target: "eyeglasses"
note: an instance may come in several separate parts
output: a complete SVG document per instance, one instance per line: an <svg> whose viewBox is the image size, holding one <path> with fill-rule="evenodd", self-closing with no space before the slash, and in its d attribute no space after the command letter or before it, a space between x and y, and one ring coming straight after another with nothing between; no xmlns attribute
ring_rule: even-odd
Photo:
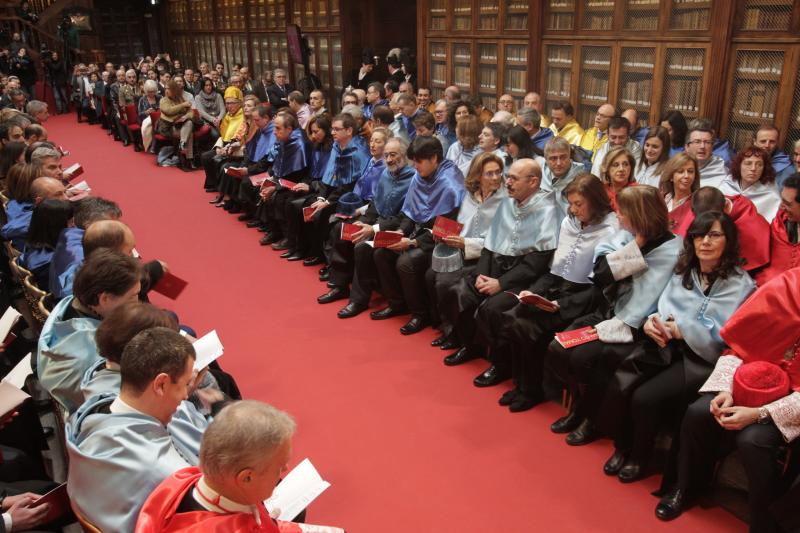
<svg viewBox="0 0 800 533"><path fill-rule="evenodd" d="M493 170L489 170L491 171L487 171L483 172L483 176L487 177L488 178L502 177L503 173L503 172L499 170L495 171Z"/></svg>
<svg viewBox="0 0 800 533"><path fill-rule="evenodd" d="M707 237L713 241L718 240L725 237L725 233L716 231L710 231L704 235L694 235L692 239L698 240L702 240Z"/></svg>
<svg viewBox="0 0 800 533"><path fill-rule="evenodd" d="M694 140L687 143L696 146L709 146L713 144L713 141L707 140Z"/></svg>
<svg viewBox="0 0 800 533"><path fill-rule="evenodd" d="M331 129L332 132L338 132L343 131L346 129L342 127L338 127L332 126Z"/></svg>

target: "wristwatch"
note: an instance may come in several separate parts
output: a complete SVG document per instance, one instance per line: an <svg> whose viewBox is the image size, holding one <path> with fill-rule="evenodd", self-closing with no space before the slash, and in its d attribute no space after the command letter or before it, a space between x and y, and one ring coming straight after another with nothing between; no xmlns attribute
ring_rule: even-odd
<svg viewBox="0 0 800 533"><path fill-rule="evenodd" d="M768 424L771 420L769 412L767 408L762 406L758 410L758 418L757 422L760 424Z"/></svg>

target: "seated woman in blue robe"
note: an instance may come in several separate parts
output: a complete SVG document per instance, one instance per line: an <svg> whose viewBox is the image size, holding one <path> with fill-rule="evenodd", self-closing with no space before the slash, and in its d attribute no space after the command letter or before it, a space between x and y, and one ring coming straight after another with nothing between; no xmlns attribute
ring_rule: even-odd
<svg viewBox="0 0 800 533"><path fill-rule="evenodd" d="M659 425L669 419L672 431L676 430L688 404L696 398L698 390L711 373L725 346L719 332L730 317L755 288L755 282L741 269L736 225L728 216L719 212L706 212L695 219L688 231L675 273L659 299L657 312L650 316L642 329L647 337L634 348L618 370L606 398L601 417L603 428L614 436L616 449L604 468L606 475L618 475L622 482L633 482L643 475Z"/></svg>
<svg viewBox="0 0 800 533"><path fill-rule="evenodd" d="M36 170L32 165L17 163L10 168L6 177L5 194L10 200L5 208L7 221L0 230L0 236L11 243L18 250L22 249L31 219L34 205L31 190L31 184L37 176Z"/></svg>
<svg viewBox="0 0 800 533"><path fill-rule="evenodd" d="M19 258L19 262L21 266L32 272L36 286L44 291L49 292L49 275L50 265L59 236L62 230L72 225L73 211L73 205L70 201L49 199L43 201L33 209L31 222L23 252Z"/></svg>
<svg viewBox="0 0 800 533"><path fill-rule="evenodd" d="M596 419L606 391L618 366L630 353L632 344L641 337L639 329L650 314L656 311L658 299L671 278L682 244L679 238L670 232L667 208L658 190L650 185L624 188L618 195L619 220L622 230L609 239L598 244L594 256L593 281L602 291L604 297L596 311L573 322L565 331L587 328L599 337L595 340L566 349L555 340L550 344L545 363L555 376L568 386L573 397L572 407L569 413L555 422L550 429L556 433L569 433L566 440L569 445L587 444L597 438Z"/></svg>

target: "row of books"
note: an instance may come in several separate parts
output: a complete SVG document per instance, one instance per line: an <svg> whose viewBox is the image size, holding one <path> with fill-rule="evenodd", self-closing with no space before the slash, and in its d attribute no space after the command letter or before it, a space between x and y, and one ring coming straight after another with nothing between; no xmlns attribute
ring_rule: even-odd
<svg viewBox="0 0 800 533"><path fill-rule="evenodd" d="M453 19L453 30L467 30L471 29L471 17L467 16L468 17L460 16L455 16Z"/></svg>
<svg viewBox="0 0 800 533"><path fill-rule="evenodd" d="M497 16L493 15L489 16L482 15L479 19L478 29L483 30L496 30L498 25L497 20Z"/></svg>
<svg viewBox="0 0 800 533"><path fill-rule="evenodd" d="M562 98L563 97L569 98L571 89L571 72L560 69L550 69L547 76L546 93L550 96Z"/></svg>
<svg viewBox="0 0 800 533"><path fill-rule="evenodd" d="M624 67L653 69L655 61L655 54L653 49L632 49L628 48L624 50L622 65Z"/></svg>
<svg viewBox="0 0 800 533"><path fill-rule="evenodd" d="M572 65L572 47L549 46L548 49L547 62L555 64L563 64Z"/></svg>
<svg viewBox="0 0 800 533"><path fill-rule="evenodd" d="M527 47L523 45L507 45L505 49L506 54L505 61L527 62Z"/></svg>
<svg viewBox="0 0 800 533"><path fill-rule="evenodd" d="M587 0L585 6L588 8L609 8L613 9L616 3L612 0Z"/></svg>
<svg viewBox="0 0 800 533"><path fill-rule="evenodd" d="M574 1L570 0L551 0L549 4L550 8L574 8Z"/></svg>
<svg viewBox="0 0 800 533"><path fill-rule="evenodd" d="M627 105L633 105L650 106L650 96L652 92L652 85L653 81L649 79L634 81L625 81L620 86L620 103Z"/></svg>
<svg viewBox="0 0 800 533"><path fill-rule="evenodd" d="M471 59L471 55L469 46L453 46L453 57L455 61L462 62L469 62Z"/></svg>
<svg viewBox="0 0 800 533"><path fill-rule="evenodd" d="M682 50L678 49L672 49L667 57L667 68L671 70L678 70L702 72L704 69L704 51L695 49Z"/></svg>
<svg viewBox="0 0 800 533"><path fill-rule="evenodd" d="M610 67L611 51L610 47L584 47L582 50L582 64L587 65Z"/></svg>
<svg viewBox="0 0 800 533"><path fill-rule="evenodd" d="M507 13L512 12L522 13L521 12L527 13L529 6L528 2L519 2L512 0L507 0L506 9ZM563 7L569 7L566 2L564 2L565 6Z"/></svg>
<svg viewBox="0 0 800 533"><path fill-rule="evenodd" d="M496 89L497 79L497 70L494 68L489 68L483 67L478 69L478 82L479 86L483 89Z"/></svg>
<svg viewBox="0 0 800 533"><path fill-rule="evenodd" d="M548 28L550 30L569 30L573 29L573 15L570 13L550 13Z"/></svg>
<svg viewBox="0 0 800 533"><path fill-rule="evenodd" d="M470 67L467 65L455 65L453 68L453 84L464 87L469 87L471 84L471 80Z"/></svg>
<svg viewBox="0 0 800 533"><path fill-rule="evenodd" d="M628 16L625 21L625 28L632 30L658 30L659 20L658 15L651 15L637 14L632 12L628 14Z"/></svg>
<svg viewBox="0 0 800 533"><path fill-rule="evenodd" d="M783 52L740 52L738 57L737 66L737 72L744 74L769 74L778 76L782 74L783 56Z"/></svg>
<svg viewBox="0 0 800 533"><path fill-rule="evenodd" d="M745 10L741 28L744 30L757 30L761 29L774 31L778 30L788 30L791 24L792 8L791 4L781 4L768 7L772 11L766 11L763 7L757 8L749 8Z"/></svg>
<svg viewBox="0 0 800 533"><path fill-rule="evenodd" d="M757 125L737 125L734 118L730 123L726 136L730 143L732 148L737 151L752 143Z"/></svg>
<svg viewBox="0 0 800 533"><path fill-rule="evenodd" d="M628 0L628 5L633 6L660 6L660 0Z"/></svg>
<svg viewBox="0 0 800 533"><path fill-rule="evenodd" d="M593 73L583 73L581 80L581 90L580 99L604 100L608 97L609 81L607 77L602 77L598 76Z"/></svg>
<svg viewBox="0 0 800 533"><path fill-rule="evenodd" d="M499 5L493 0L481 0L479 8L480 13L489 14L495 14L499 12Z"/></svg>
<svg viewBox="0 0 800 533"><path fill-rule="evenodd" d="M433 31L442 31L446 30L446 17L431 17L429 20L429 29Z"/></svg>
<svg viewBox="0 0 800 533"><path fill-rule="evenodd" d="M608 30L612 29L613 21L613 15L598 15L590 13L584 13L583 29L594 30Z"/></svg>
<svg viewBox="0 0 800 533"><path fill-rule="evenodd" d="M701 91L701 80L697 79L688 80L680 79L671 79L667 78L664 84L664 100L663 107L675 110L695 112L699 111L698 104Z"/></svg>
<svg viewBox="0 0 800 533"><path fill-rule="evenodd" d="M504 89L509 92L524 93L527 91L528 84L527 83L527 70L521 69L515 69L507 68L505 72L505 85Z"/></svg>
<svg viewBox="0 0 800 533"><path fill-rule="evenodd" d="M685 5L690 8L692 4L699 5L703 5L707 6L710 5L710 0L673 0L673 5Z"/></svg>
<svg viewBox="0 0 800 533"><path fill-rule="evenodd" d="M446 85L446 66L441 63L431 63L431 80L433 84L440 85Z"/></svg>
<svg viewBox="0 0 800 533"><path fill-rule="evenodd" d="M507 13L505 20L505 29L512 30L522 30L527 29L528 25L528 17L527 12L520 13L515 14Z"/></svg>
<svg viewBox="0 0 800 533"><path fill-rule="evenodd" d="M774 118L774 112L776 105L778 88L776 84L759 82L745 81L737 81L734 99L733 112L745 117L756 118L770 119Z"/></svg>
<svg viewBox="0 0 800 533"><path fill-rule="evenodd" d="M479 57L481 61L497 62L497 45L479 45Z"/></svg>
<svg viewBox="0 0 800 533"><path fill-rule="evenodd" d="M430 49L431 58L445 60L447 56L446 49L445 45L435 44L431 44Z"/></svg>
<svg viewBox="0 0 800 533"><path fill-rule="evenodd" d="M704 8L700 8L683 11L673 12L671 20L671 27L674 29L697 30L703 30L708 29L710 17L710 9Z"/></svg>

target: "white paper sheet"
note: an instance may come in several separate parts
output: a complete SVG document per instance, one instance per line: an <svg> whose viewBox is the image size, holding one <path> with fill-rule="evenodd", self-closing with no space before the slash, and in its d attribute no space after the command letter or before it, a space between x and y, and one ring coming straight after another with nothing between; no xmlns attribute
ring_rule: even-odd
<svg viewBox="0 0 800 533"><path fill-rule="evenodd" d="M264 502L271 516L274 516L274 511L279 511L277 519L287 521L291 521L323 492L330 487L330 483L323 479L307 457L293 469L276 487L271 497Z"/></svg>
<svg viewBox="0 0 800 533"><path fill-rule="evenodd" d="M2 381L10 384L20 389L24 386L26 378L32 373L31 362L31 353L28 353L2 380Z"/></svg>
<svg viewBox="0 0 800 533"><path fill-rule="evenodd" d="M21 315L16 309L11 306L9 306L0 320L0 343L4 341L13 327L21 316Z"/></svg>
<svg viewBox="0 0 800 533"><path fill-rule="evenodd" d="M193 344L196 355L196 359L194 365L194 369L199 371L205 368L212 362L223 355L224 349L215 330L213 330L197 340Z"/></svg>
<svg viewBox="0 0 800 533"><path fill-rule="evenodd" d="M91 189L88 184L85 180L83 180L78 183L70 187L71 190L84 191L88 192L92 190Z"/></svg>

